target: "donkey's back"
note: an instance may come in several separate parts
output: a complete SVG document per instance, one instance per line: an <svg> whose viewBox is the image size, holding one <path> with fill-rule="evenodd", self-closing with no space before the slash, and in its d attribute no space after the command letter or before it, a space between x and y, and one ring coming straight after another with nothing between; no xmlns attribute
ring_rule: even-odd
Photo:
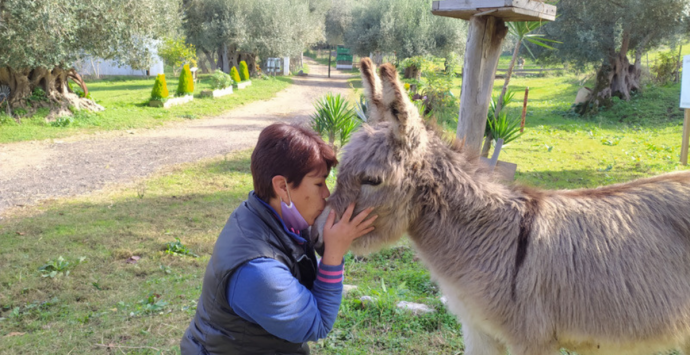
<svg viewBox="0 0 690 355"><path fill-rule="evenodd" d="M690 355L690 248L690 171L663 175L595 189L544 192L535 218L525 261L516 280L516 301L526 313L522 315L532 327L550 327L541 330L552 332L560 346L582 353L607 354L651 353L672 348L681 348Z"/></svg>

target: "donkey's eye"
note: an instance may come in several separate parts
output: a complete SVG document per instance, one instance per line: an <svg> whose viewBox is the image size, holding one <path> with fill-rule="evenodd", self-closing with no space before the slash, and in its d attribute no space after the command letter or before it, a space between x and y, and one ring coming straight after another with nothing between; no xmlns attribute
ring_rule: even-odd
<svg viewBox="0 0 690 355"><path fill-rule="evenodd" d="M391 106L391 111L394 116L398 116L399 112L396 108L392 107Z"/></svg>
<svg viewBox="0 0 690 355"><path fill-rule="evenodd" d="M363 177L361 183L363 185L369 185L376 186L381 184L382 183L382 179L378 177Z"/></svg>

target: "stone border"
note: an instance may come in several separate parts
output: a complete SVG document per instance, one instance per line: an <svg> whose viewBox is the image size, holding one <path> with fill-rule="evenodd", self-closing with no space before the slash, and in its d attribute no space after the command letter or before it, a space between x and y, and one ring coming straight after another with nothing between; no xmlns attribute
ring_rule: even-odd
<svg viewBox="0 0 690 355"><path fill-rule="evenodd" d="M233 88L234 87L230 86L228 87L223 89L213 90L205 90L201 91L200 96L201 97L211 97L213 98L220 97L228 95L233 94Z"/></svg>
<svg viewBox="0 0 690 355"><path fill-rule="evenodd" d="M251 80L246 80L248 81L244 81L234 84L238 89L243 89L247 87L247 86L251 86Z"/></svg>
<svg viewBox="0 0 690 355"><path fill-rule="evenodd" d="M158 107L169 108L173 106L183 104L189 102L193 100L193 96L191 95L187 95L183 97L176 97L168 100L164 102L160 100L150 100L149 102L149 106L154 107Z"/></svg>

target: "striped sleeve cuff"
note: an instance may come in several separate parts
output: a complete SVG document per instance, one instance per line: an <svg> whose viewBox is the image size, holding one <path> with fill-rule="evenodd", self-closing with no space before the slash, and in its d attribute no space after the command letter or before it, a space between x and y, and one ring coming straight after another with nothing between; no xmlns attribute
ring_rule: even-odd
<svg viewBox="0 0 690 355"><path fill-rule="evenodd" d="M339 265L334 266L330 265L326 265L320 262L317 275L317 280L330 284L342 283L343 279L343 274L344 264L342 263Z"/></svg>

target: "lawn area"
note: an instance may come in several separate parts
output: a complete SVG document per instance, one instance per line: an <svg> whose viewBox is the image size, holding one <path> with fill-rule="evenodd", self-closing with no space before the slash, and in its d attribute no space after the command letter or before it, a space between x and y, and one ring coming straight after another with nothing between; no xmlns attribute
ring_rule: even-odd
<svg viewBox="0 0 690 355"><path fill-rule="evenodd" d="M249 164L250 151L242 151L221 158L180 166L143 181L82 197L53 201L15 211L0 224L0 271L0 354L96 353L177 354L179 340L192 317L201 288L202 277L216 238L231 212L245 199L252 186ZM678 107L679 85L651 86L631 100L591 118L580 118L568 112L579 86L579 76L569 75L538 78L513 78L512 87L519 91L514 100L521 104L524 87L531 88L525 135L503 149L500 159L518 164L517 182L544 188L574 188L604 185L686 168L678 164L683 116ZM417 259L405 238L399 244L359 260L347 255L345 283L360 287L344 300L334 329L327 338L311 346L313 354L463 354L463 342L459 325L441 304L437 288ZM423 302L435 308L437 312L417 318L394 308L398 301ZM200 257L166 254L166 244L177 240ZM378 301L363 307L358 298L363 295L376 296ZM460 79L456 79L452 91L459 97ZM514 104L506 109L516 114L522 105ZM362 87L358 79L351 79L354 88ZM497 92L504 80L495 82ZM69 265L58 263L61 256ZM136 263L131 257L141 257Z"/></svg>
<svg viewBox="0 0 690 355"><path fill-rule="evenodd" d="M148 102L155 79L116 77L86 82L93 99L106 109L102 112L78 111L74 116L74 121L65 127L57 127L45 122L45 117L48 113L47 109L40 110L33 117L21 119L21 125L4 116L0 115L0 143L58 138L79 134L100 131L159 127L167 122L194 119L217 115L234 108L254 101L268 99L291 84L291 77L278 77L265 80L259 79L252 80L252 85L243 90L235 90L234 94L218 98L198 98L200 91L211 88L210 75L200 75L199 81L195 86L195 100L186 104L172 107L168 109L149 107ZM177 86L177 78L168 77L167 84L171 97L175 93Z"/></svg>

